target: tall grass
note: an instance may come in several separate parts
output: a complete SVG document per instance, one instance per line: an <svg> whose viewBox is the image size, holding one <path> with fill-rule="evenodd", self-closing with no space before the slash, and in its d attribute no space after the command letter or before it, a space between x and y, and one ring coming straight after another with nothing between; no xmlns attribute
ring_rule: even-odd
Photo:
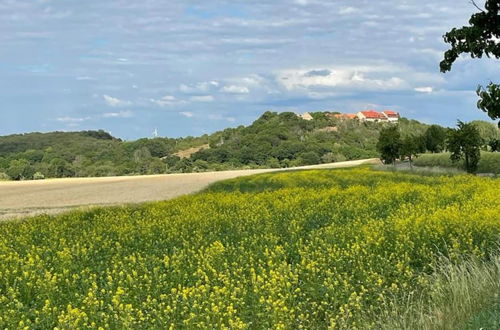
<svg viewBox="0 0 500 330"><path fill-rule="evenodd" d="M441 153L437 154L423 154L418 157L414 161L415 166L438 167L456 168L463 169L464 167L463 162L453 163L450 159L450 153ZM489 173L500 174L500 152L481 152L481 158L478 165L478 173Z"/></svg>
<svg viewBox="0 0 500 330"><path fill-rule="evenodd" d="M410 168L411 167L401 167L389 165L376 165L372 167L375 170L387 171L392 172L399 172L410 173L429 176L452 175L465 174L465 171L457 168L448 167L444 167L434 166L436 167L428 166L422 166Z"/></svg>
<svg viewBox="0 0 500 330"><path fill-rule="evenodd" d="M491 309L496 310L500 301L500 255L492 257L490 261L486 262L471 258L456 264L445 258L438 264L434 273L428 277L429 289L423 292L412 292L402 299L391 299L385 302L376 316L372 315L366 319L366 325L378 329L440 329L445 330L450 329L466 329L468 325L478 329L492 322L498 322L499 316L492 313L488 313Z"/></svg>

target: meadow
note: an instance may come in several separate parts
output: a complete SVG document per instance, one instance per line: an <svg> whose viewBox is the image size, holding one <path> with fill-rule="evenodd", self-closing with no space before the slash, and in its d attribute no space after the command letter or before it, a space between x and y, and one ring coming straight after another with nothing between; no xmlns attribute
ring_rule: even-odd
<svg viewBox="0 0 500 330"><path fill-rule="evenodd" d="M229 180L214 184L202 192L168 201L131 206L101 208L52 216L42 216L0 224L0 328L187 328L287 329L292 328L382 328L391 324L411 328L426 322L430 328L476 322L482 311L494 310L500 288L498 252L500 228L498 179L461 175L423 176L405 173L374 171L367 168L296 171L265 174ZM407 324L395 318L406 318Z"/></svg>
<svg viewBox="0 0 500 330"><path fill-rule="evenodd" d="M416 166L437 167L453 168L462 169L464 168L463 161L457 163L453 163L450 159L450 153L439 153L435 154L422 154L415 158L414 163ZM490 152L482 151L480 160L478 164L478 173L487 173L500 174L500 152Z"/></svg>

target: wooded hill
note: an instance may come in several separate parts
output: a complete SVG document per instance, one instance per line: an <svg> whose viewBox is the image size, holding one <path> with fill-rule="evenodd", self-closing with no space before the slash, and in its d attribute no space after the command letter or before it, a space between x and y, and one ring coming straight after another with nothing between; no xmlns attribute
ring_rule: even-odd
<svg viewBox="0 0 500 330"><path fill-rule="evenodd" d="M236 168L285 167L377 157L376 145L380 129L386 124L364 122L332 118L321 112L312 113L313 120L305 120L290 112L266 112L251 125L231 128L201 137L140 139L135 141L123 141L103 131L61 132L20 134L0 137L0 173L0 178L23 179L58 177L77 177L165 173L231 169ZM400 131L415 134L423 134L428 126L413 120L402 118L399 123ZM174 154L179 151L208 144L209 148L195 152L188 158L182 159Z"/></svg>

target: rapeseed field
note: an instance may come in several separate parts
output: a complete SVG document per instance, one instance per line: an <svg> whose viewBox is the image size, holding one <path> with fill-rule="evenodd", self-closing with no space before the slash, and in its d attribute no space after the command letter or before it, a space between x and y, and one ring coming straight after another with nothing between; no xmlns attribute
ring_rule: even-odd
<svg viewBox="0 0 500 330"><path fill-rule="evenodd" d="M344 170L317 170L268 174L226 181L214 185L204 192L168 201L135 206L104 208L55 216L40 216L22 221L7 222L0 225L0 328L18 329L153 328L221 328L252 329L367 328L362 322L367 314L374 313L389 299L406 296L411 292L426 292L435 265L443 256L456 263L469 256L485 261L498 251L500 228L499 180L466 175L430 177L399 173L378 172L363 168Z"/></svg>

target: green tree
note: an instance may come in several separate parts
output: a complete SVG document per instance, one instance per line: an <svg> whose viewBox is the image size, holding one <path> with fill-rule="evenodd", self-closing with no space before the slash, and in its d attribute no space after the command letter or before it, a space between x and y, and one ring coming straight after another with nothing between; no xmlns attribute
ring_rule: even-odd
<svg viewBox="0 0 500 330"><path fill-rule="evenodd" d="M450 157L453 162L457 162L464 159L465 163L464 162L465 170L469 173L474 173L477 171L478 163L480 159L480 148L483 143L479 131L476 126L471 123L465 123L458 120L457 128L449 131L447 145L448 149L451 153Z"/></svg>
<svg viewBox="0 0 500 330"><path fill-rule="evenodd" d="M18 159L20 160L12 160L9 164L9 166L6 172L6 173L11 179L15 180L19 180L32 179L35 172L35 171L34 167L30 165L30 164L27 160L23 159Z"/></svg>
<svg viewBox="0 0 500 330"><path fill-rule="evenodd" d="M500 39L500 0L486 0L484 10L479 8L472 0L472 2L481 12L473 14L469 20L469 26L464 26L461 28L454 28L443 36L445 42L450 44L452 48L445 52L444 57L440 64L440 68L442 72L450 71L454 62L458 59L461 54L468 53L473 58L480 58L484 55L491 57L500 58L500 45L497 40ZM487 113L489 117L495 120L500 118L500 86L491 82L485 89L480 85L477 89L479 100L477 104L478 108Z"/></svg>
<svg viewBox="0 0 500 330"><path fill-rule="evenodd" d="M62 159L59 158L55 158L51 160L49 167L49 172L52 177L60 178L65 177L70 177L74 176L74 171L72 167L69 163Z"/></svg>
<svg viewBox="0 0 500 330"><path fill-rule="evenodd" d="M497 126L492 123L484 121L476 120L471 122L478 130L480 135L483 140L484 144L484 149L486 150L488 146L490 141L497 139L500 139L500 130Z"/></svg>
<svg viewBox="0 0 500 330"><path fill-rule="evenodd" d="M299 156L301 166L302 165L311 165L318 164L322 161L321 160L320 156L316 153L312 151L308 151L308 152L301 153Z"/></svg>
<svg viewBox="0 0 500 330"><path fill-rule="evenodd" d="M272 157L269 157L266 162L266 167L271 168L280 168L281 166L280 161L276 158Z"/></svg>
<svg viewBox="0 0 500 330"><path fill-rule="evenodd" d="M401 136L397 125L392 125L381 129L379 139L376 147L380 154L382 160L387 164L391 163L395 165L395 161L400 155L402 143L401 140Z"/></svg>
<svg viewBox="0 0 500 330"><path fill-rule="evenodd" d="M433 153L437 153L442 152L445 146L446 134L446 129L438 125L432 125L427 128L424 135L425 143L425 148L429 151Z"/></svg>
<svg viewBox="0 0 500 330"><path fill-rule="evenodd" d="M182 159L180 157L173 155L171 155L164 158L164 162L165 162L168 168L171 168L175 166L177 162L178 162Z"/></svg>
<svg viewBox="0 0 500 330"><path fill-rule="evenodd" d="M421 136L407 135L401 139L400 155L404 158L408 158L411 169L413 166L412 162L414 157L415 157L425 149L424 144L424 138Z"/></svg>
<svg viewBox="0 0 500 330"><path fill-rule="evenodd" d="M150 161L148 168L148 173L151 174L162 174L166 172L166 169L167 165L162 160L158 158L155 158Z"/></svg>

